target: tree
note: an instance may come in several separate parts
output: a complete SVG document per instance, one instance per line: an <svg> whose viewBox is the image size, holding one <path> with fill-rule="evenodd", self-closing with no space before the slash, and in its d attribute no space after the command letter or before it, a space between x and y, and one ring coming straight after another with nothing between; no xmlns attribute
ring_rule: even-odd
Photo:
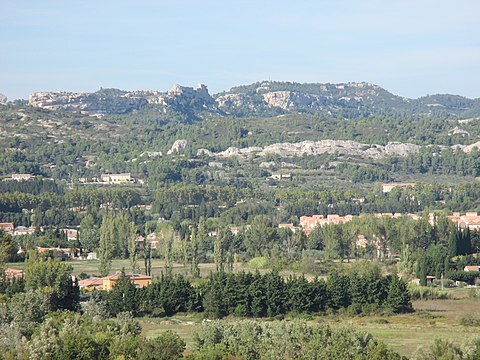
<svg viewBox="0 0 480 360"><path fill-rule="evenodd" d="M119 276L118 280L111 290L107 293L106 300L106 305L108 310L112 315L116 315L122 312L129 312L136 313L140 305L137 296L137 290L135 286L129 278L125 274L124 268Z"/></svg>
<svg viewBox="0 0 480 360"><path fill-rule="evenodd" d="M186 346L185 342L175 333L169 330L168 330L161 335L147 340L145 344L139 349L139 358L142 360L175 360L181 358Z"/></svg>
<svg viewBox="0 0 480 360"><path fill-rule="evenodd" d="M164 265L166 275L171 275L173 267L173 244L175 233L173 226L170 224L160 224L157 229L157 235L161 242L163 251Z"/></svg>
<svg viewBox="0 0 480 360"><path fill-rule="evenodd" d="M95 224L95 222L93 217L89 212L82 220L80 224L79 238L81 246L84 250L88 252L93 252L98 248L99 244L99 232L98 228Z"/></svg>
<svg viewBox="0 0 480 360"><path fill-rule="evenodd" d="M199 262L198 256L199 248L199 241L197 233L195 228L193 228L191 234L191 242L190 240L191 248L191 275L195 278L199 277L200 275Z"/></svg>
<svg viewBox="0 0 480 360"><path fill-rule="evenodd" d="M132 273L134 273L138 272L138 267L137 262L138 252L136 238L137 240L137 232L136 234L137 229L135 224L134 222L130 222L128 228L128 250L130 262L131 270L132 268ZM148 242L146 237L145 239L145 243Z"/></svg>
<svg viewBox="0 0 480 360"><path fill-rule="evenodd" d="M12 237L8 234L6 233L2 230L0 230L0 270L3 271L4 264L9 261L15 256L16 250Z"/></svg>
<svg viewBox="0 0 480 360"><path fill-rule="evenodd" d="M223 231L218 230L215 238L214 245L214 262L216 266L216 271L219 272L223 272L224 270L224 259L223 238Z"/></svg>
<svg viewBox="0 0 480 360"><path fill-rule="evenodd" d="M107 276L109 272L111 267L111 263L115 249L115 236L114 221L112 216L106 215L103 219L102 224L100 228L100 237L99 256L100 262L99 266L100 276Z"/></svg>
<svg viewBox="0 0 480 360"><path fill-rule="evenodd" d="M391 277L391 280L389 285L387 298L386 301L386 306L391 309L395 313L402 313L409 312L413 311L410 295L405 282L401 279L400 279L395 272Z"/></svg>
<svg viewBox="0 0 480 360"><path fill-rule="evenodd" d="M150 242L147 241L144 246L144 255L143 253L144 261L144 265L145 275L151 276L151 246Z"/></svg>
<svg viewBox="0 0 480 360"><path fill-rule="evenodd" d="M72 267L63 262L49 258L46 260L32 256L26 261L25 276L25 287L27 291L39 291L46 292L50 294L53 309L63 309L76 310L78 303L78 286L73 283L71 275Z"/></svg>

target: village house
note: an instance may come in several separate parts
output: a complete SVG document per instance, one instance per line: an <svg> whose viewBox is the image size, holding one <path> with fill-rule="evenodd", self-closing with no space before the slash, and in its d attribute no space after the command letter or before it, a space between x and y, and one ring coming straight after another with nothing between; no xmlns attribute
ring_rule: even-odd
<svg viewBox="0 0 480 360"><path fill-rule="evenodd" d="M30 174L12 174L10 178L5 180L20 181L29 181L33 179L34 177L34 175Z"/></svg>
<svg viewBox="0 0 480 360"><path fill-rule="evenodd" d="M387 193L391 192L394 188L405 187L413 187L417 184L413 183L389 183L387 184L382 184L382 191L383 193Z"/></svg>
<svg viewBox="0 0 480 360"><path fill-rule="evenodd" d="M291 175L290 173L284 173L286 174L279 173L277 174L272 174L271 176L267 177L267 181L268 179L275 180L290 180L292 176Z"/></svg>
<svg viewBox="0 0 480 360"><path fill-rule="evenodd" d="M131 173L121 173L117 174L102 174L100 178L103 183L113 184L132 183L136 180L135 179L131 177Z"/></svg>
<svg viewBox="0 0 480 360"><path fill-rule="evenodd" d="M298 227L294 226L293 223L286 223L282 224L280 224L279 223L278 228L290 229L293 233L295 233L297 229L298 231Z"/></svg>
<svg viewBox="0 0 480 360"><path fill-rule="evenodd" d="M95 260L99 259L97 257L97 253L95 252L89 252L88 254L87 252L85 259L88 260Z"/></svg>
<svg viewBox="0 0 480 360"><path fill-rule="evenodd" d="M465 215L460 215L460 213L458 212L454 212L451 216L447 216L448 219L457 224L458 228L462 229L469 228L467 229L472 230L476 231L480 229L480 217L477 212L466 212Z"/></svg>
<svg viewBox="0 0 480 360"><path fill-rule="evenodd" d="M48 254L50 253L55 257L66 259L77 259L77 258L80 253L80 249L74 248L68 248L52 247L48 248L38 247L36 248L39 254Z"/></svg>
<svg viewBox="0 0 480 360"><path fill-rule="evenodd" d="M139 274L126 274L126 277L138 288L142 288L148 285L152 282L152 277L150 276ZM103 290L110 291L113 287L118 281L120 277L121 273L117 273L103 278Z"/></svg>
<svg viewBox="0 0 480 360"><path fill-rule="evenodd" d="M473 271L480 271L480 266L465 266L464 269L464 271L468 272Z"/></svg>
<svg viewBox="0 0 480 360"><path fill-rule="evenodd" d="M6 280L7 279L11 279L15 278L16 279L20 279L24 277L25 273L25 271L20 269L6 268L4 273L5 273Z"/></svg>
<svg viewBox="0 0 480 360"><path fill-rule="evenodd" d="M103 278L92 277L87 279L81 280L78 283L79 288L88 291L99 290L103 290Z"/></svg>
<svg viewBox="0 0 480 360"><path fill-rule="evenodd" d="M2 230L7 233L12 234L14 231L14 224L12 223L0 223L0 230Z"/></svg>
<svg viewBox="0 0 480 360"><path fill-rule="evenodd" d="M65 235L66 234L68 242L69 241L75 241L77 238L78 231L77 229L65 228L67 229L62 229L62 231Z"/></svg>
<svg viewBox="0 0 480 360"><path fill-rule="evenodd" d="M351 221L354 217L351 215L347 215L343 217L336 214L330 214L326 216L321 215L305 216L300 217L300 225L303 229L305 234L309 236L312 231L318 226L330 225L331 224L336 224L336 225L345 223Z"/></svg>
<svg viewBox="0 0 480 360"><path fill-rule="evenodd" d="M28 227L20 226L16 228L15 228L13 233L12 235L16 236L25 235L29 235L34 234L35 230L35 228L33 227Z"/></svg>

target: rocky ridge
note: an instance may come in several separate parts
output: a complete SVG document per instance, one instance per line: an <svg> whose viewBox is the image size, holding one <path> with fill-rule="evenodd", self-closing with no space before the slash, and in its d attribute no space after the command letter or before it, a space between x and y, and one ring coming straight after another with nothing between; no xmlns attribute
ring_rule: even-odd
<svg viewBox="0 0 480 360"><path fill-rule="evenodd" d="M7 97L4 95L0 93L0 104L5 104L7 101Z"/></svg>
<svg viewBox="0 0 480 360"><path fill-rule="evenodd" d="M94 93L59 93L45 92L32 94L29 99L30 105L51 110L81 111L88 114L97 113L103 114L129 112L146 105L159 106L164 113L173 111L185 114L190 118L204 118L210 116L270 116L293 113L302 113L349 118L363 118L371 116L402 116L417 117L434 116L447 119L463 119L480 115L480 99L473 99L452 95L435 95L414 99L410 99L395 95L377 85L364 82L354 83L327 84L280 82L268 81L242 86L234 87L230 91L211 96L206 86L201 84L195 88L176 85L166 92L154 91L139 91L129 92L112 89L102 89Z"/></svg>
<svg viewBox="0 0 480 360"><path fill-rule="evenodd" d="M217 107L214 100L210 95L206 86L201 83L195 88L176 85L166 93L155 91L140 91L128 92L115 89L102 89L96 92L92 93L83 92L79 93L65 92L39 92L31 94L29 98L29 105L48 110L79 111L86 114L119 114L126 113L136 110L148 104L152 104L160 106L165 114L169 110L172 110L187 113L205 111L216 114L221 112Z"/></svg>

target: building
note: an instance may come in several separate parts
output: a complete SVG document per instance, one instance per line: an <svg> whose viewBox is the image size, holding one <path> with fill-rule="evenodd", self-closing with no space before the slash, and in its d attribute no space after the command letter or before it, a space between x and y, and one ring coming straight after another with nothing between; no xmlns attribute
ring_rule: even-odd
<svg viewBox="0 0 480 360"><path fill-rule="evenodd" d="M72 229L66 228L68 229L62 229L62 231L66 234L68 242L69 241L75 241L77 238L78 230L76 229Z"/></svg>
<svg viewBox="0 0 480 360"><path fill-rule="evenodd" d="M12 235L16 236L25 235L30 235L34 233L35 232L35 228L33 227L29 227L29 228L22 226L16 227Z"/></svg>
<svg viewBox="0 0 480 360"><path fill-rule="evenodd" d="M91 252L87 254L86 259L87 260L95 260L99 259L97 257L97 253L95 252Z"/></svg>
<svg viewBox="0 0 480 360"><path fill-rule="evenodd" d="M20 279L24 277L25 273L25 271L20 269L6 268L5 271L5 276L7 279L11 279L15 278L16 279Z"/></svg>
<svg viewBox="0 0 480 360"><path fill-rule="evenodd" d="M413 187L417 184L413 183L390 183L388 184L382 184L382 191L383 193L387 193L391 192L394 188L403 187Z"/></svg>
<svg viewBox="0 0 480 360"><path fill-rule="evenodd" d="M14 231L14 224L12 223L0 223L0 230L3 230L4 232L12 234Z"/></svg>
<svg viewBox="0 0 480 360"><path fill-rule="evenodd" d="M18 181L28 181L33 179L34 177L34 175L30 174L12 174L11 176L11 180Z"/></svg>
<svg viewBox="0 0 480 360"><path fill-rule="evenodd" d="M465 266L464 269L464 271L468 272L471 271L480 271L480 266Z"/></svg>
<svg viewBox="0 0 480 360"><path fill-rule="evenodd" d="M79 288L88 291L99 290L103 290L103 278L92 277L87 279L81 280L78 283Z"/></svg>
<svg viewBox="0 0 480 360"><path fill-rule="evenodd" d="M334 224L338 225L339 224L343 224L352 220L354 216L350 215L347 215L343 217L336 214L330 214L326 216L321 215L303 216L300 217L300 225L303 229L307 237L317 226L321 226Z"/></svg>
<svg viewBox="0 0 480 360"><path fill-rule="evenodd" d="M126 277L136 286L134 287L142 288L145 286L149 285L152 281L152 277L150 276L138 274L126 274ZM118 281L120 277L121 273L117 273L113 275L112 275L102 278L103 280L103 290L110 291L113 287Z"/></svg>
<svg viewBox="0 0 480 360"><path fill-rule="evenodd" d="M101 182L106 183L112 184L133 183L135 179L131 177L131 173L120 173L118 174L102 174L100 180L101 178Z"/></svg>
<svg viewBox="0 0 480 360"><path fill-rule="evenodd" d="M459 213L455 211L452 215L447 217L448 219L457 224L458 228L464 229L467 228L470 230L474 230L475 231L480 230L480 217L477 212L466 212L464 216Z"/></svg>

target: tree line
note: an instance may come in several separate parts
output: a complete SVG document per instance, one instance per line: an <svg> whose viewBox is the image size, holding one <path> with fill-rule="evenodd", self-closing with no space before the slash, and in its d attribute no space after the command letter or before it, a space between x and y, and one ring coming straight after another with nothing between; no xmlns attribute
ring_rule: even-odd
<svg viewBox="0 0 480 360"><path fill-rule="evenodd" d="M135 314L150 315L170 315L185 311L204 312L207 317L220 318L230 315L245 317L271 317L282 316L291 312L300 314L334 312L343 309L354 314L382 311L393 313L400 313L413 311L410 298L405 282L396 275L382 276L376 272L370 271L360 275L355 273L332 275L325 281L318 278L308 282L304 277L290 277L284 280L278 273L273 272L262 275L258 273L232 273L218 272L203 281L200 286L195 286L181 275L166 275L143 288L136 288L125 275L121 276L118 282L110 292L102 294L108 310L114 315L120 312L129 311Z"/></svg>

